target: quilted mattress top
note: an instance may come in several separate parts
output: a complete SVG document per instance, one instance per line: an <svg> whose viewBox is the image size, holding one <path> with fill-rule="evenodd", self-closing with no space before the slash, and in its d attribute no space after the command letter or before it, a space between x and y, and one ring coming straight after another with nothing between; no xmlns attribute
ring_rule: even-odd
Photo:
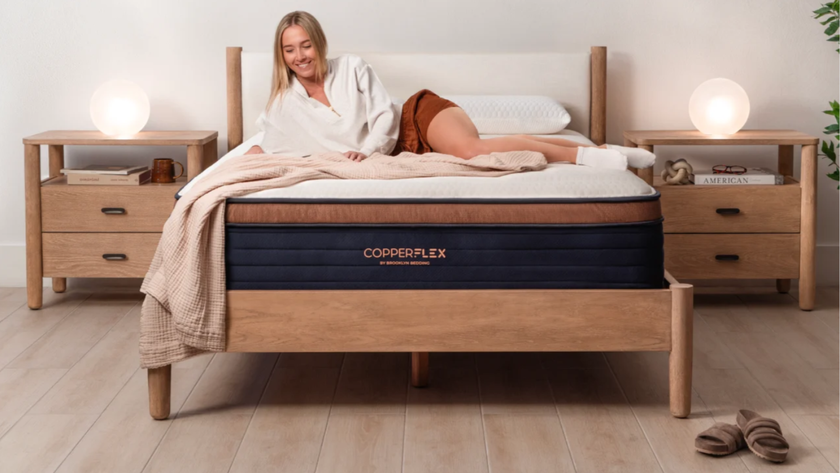
<svg viewBox="0 0 840 473"><path fill-rule="evenodd" d="M542 171L519 173L498 177L444 177L391 180L324 180L308 181L284 188L270 189L231 199L228 202L278 202L301 201L307 202L362 201L390 202L431 201L467 202L511 201L522 202L638 200L657 199L659 195L657 191L631 172L589 168L565 163L553 163ZM178 191L178 196L185 194L197 180L222 162L242 154L254 144L258 144L261 137L257 135L230 152ZM585 136L564 129L562 133L543 136L558 137L583 143L592 144ZM482 138L491 138L499 135L482 135Z"/></svg>
<svg viewBox="0 0 840 473"><path fill-rule="evenodd" d="M303 182L290 187L264 190L228 200L232 202L265 201L295 201L308 200L324 202L345 200L362 201L414 201L418 200L453 201L547 201L572 199L577 200L632 200L658 197L658 192L631 172L596 169L568 164L551 164L542 171L519 173L498 177L442 177L393 180L320 180Z"/></svg>

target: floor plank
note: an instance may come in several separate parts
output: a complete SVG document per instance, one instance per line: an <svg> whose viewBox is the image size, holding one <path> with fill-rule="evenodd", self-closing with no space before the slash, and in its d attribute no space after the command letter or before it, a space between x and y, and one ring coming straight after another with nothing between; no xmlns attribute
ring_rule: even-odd
<svg viewBox="0 0 840 473"><path fill-rule="evenodd" d="M490 471L496 473L507 472L514 473L575 472L574 466L557 413L549 415L496 414L484 414L484 420Z"/></svg>
<svg viewBox="0 0 840 473"><path fill-rule="evenodd" d="M376 354L380 356L369 356L365 354L347 353L335 394L331 415L356 414L399 414L404 415L408 385L409 368L407 354L396 354L397 356L383 356L388 354Z"/></svg>
<svg viewBox="0 0 840 473"><path fill-rule="evenodd" d="M712 330L703 316L695 312L694 322L693 357L693 366L701 368L716 369L737 369L744 367L733 355L729 349L719 337L716 332Z"/></svg>
<svg viewBox="0 0 840 473"><path fill-rule="evenodd" d="M486 449L482 423L475 367L467 365L456 367L430 369L430 386L423 389L410 388L406 413L404 465L404 473L448 472L469 473L488 473Z"/></svg>
<svg viewBox="0 0 840 473"><path fill-rule="evenodd" d="M350 415L330 415L329 422L316 472L320 473L397 472L401 470L405 416L401 414L352 414Z"/></svg>
<svg viewBox="0 0 840 473"><path fill-rule="evenodd" d="M341 368L345 355L344 353L284 353L280 355L278 362L278 367L290 368L297 367L324 368Z"/></svg>
<svg viewBox="0 0 840 473"><path fill-rule="evenodd" d="M657 472L661 470L644 434L613 375L606 369L559 369L548 372L556 405L577 472Z"/></svg>
<svg viewBox="0 0 840 473"><path fill-rule="evenodd" d="M726 333L720 335L732 352L769 393L773 398L789 415L798 414L811 414L838 415L838 401L834 387L830 386L822 375L777 338L776 334L748 334Z"/></svg>
<svg viewBox="0 0 840 473"><path fill-rule="evenodd" d="M668 353L611 353L606 356L642 428L664 471L669 472L744 472L748 471L744 463L734 456L720 458L701 455L694 450L693 446L696 435L714 424L714 420L701 400L693 390L691 415L686 419L677 419L670 415L669 398Z"/></svg>
<svg viewBox="0 0 840 473"><path fill-rule="evenodd" d="M58 469L60 473L113 472L127 473L141 472L170 426L172 420L158 421L151 418L148 407L147 371L141 369L136 372ZM202 356L187 367L182 369L180 364L175 364L172 373L171 406L171 419L175 417L209 362L213 356Z"/></svg>
<svg viewBox="0 0 840 473"><path fill-rule="evenodd" d="M712 330L716 332L736 332L757 333L768 332L769 328L764 323L759 315L749 310L739 297L733 294L695 294L694 305L695 314L700 314Z"/></svg>
<svg viewBox="0 0 840 473"><path fill-rule="evenodd" d="M540 357L542 364L546 370L557 369L607 369L608 367L604 354L600 352L550 352L546 353L542 353Z"/></svg>
<svg viewBox="0 0 840 473"><path fill-rule="evenodd" d="M810 473L833 472L834 468L819 453L805 435L759 383L745 370L705 370L701 369L696 372L695 388L716 421L735 424L738 409L748 409L778 421L786 438L790 444L790 452L786 461L779 466L761 459L747 450L741 452L741 458L752 472L764 472L777 471Z"/></svg>
<svg viewBox="0 0 840 473"><path fill-rule="evenodd" d="M812 313L836 333L840 331L840 314L838 311L838 305L840 305L840 296L838 296L838 287L817 287L816 306Z"/></svg>
<svg viewBox="0 0 840 473"><path fill-rule="evenodd" d="M224 353L214 357L180 412L179 416L175 419L146 467L145 472L170 472L199 471L203 473L228 472L277 359L277 354L252 354Z"/></svg>
<svg viewBox="0 0 840 473"><path fill-rule="evenodd" d="M835 470L840 470L840 449L837 448L840 443L840 422L837 416L791 416L791 418L808 438L811 442L823 455Z"/></svg>
<svg viewBox="0 0 840 473"><path fill-rule="evenodd" d="M56 324L52 329L6 366L12 368L70 368L86 353L122 318L138 303L137 294L114 293L112 294L94 294L77 307L75 311Z"/></svg>
<svg viewBox="0 0 840 473"><path fill-rule="evenodd" d="M284 471L293 472L314 472L317 464L339 375L339 368L326 367L294 366L290 367L278 365L271 377L264 396L256 410L250 425L239 448L230 471L234 473L248 473Z"/></svg>
<svg viewBox="0 0 840 473"><path fill-rule="evenodd" d="M101 414L139 367L138 343L137 334L128 332L109 332L80 360L68 372L32 409L33 414Z"/></svg>
<svg viewBox="0 0 840 473"><path fill-rule="evenodd" d="M0 438L68 371L63 369L6 369L0 370Z"/></svg>
<svg viewBox="0 0 840 473"><path fill-rule="evenodd" d="M799 310L798 305L795 300L786 295L777 294L773 295L744 295L739 297L751 311L760 316L764 322L775 335L812 366L818 369L840 369L840 352L838 352L838 341L840 337L836 331L827 330L825 324L816 316L809 312Z"/></svg>
<svg viewBox="0 0 840 473"><path fill-rule="evenodd" d="M26 304L26 288L0 288L5 290L4 295L0 299L0 322Z"/></svg>
<svg viewBox="0 0 840 473"><path fill-rule="evenodd" d="M43 308L39 310L31 310L24 305L0 322L0 368L4 367L15 358L23 352L63 319L76 309L90 294L81 292L69 292L62 294L57 294L45 290Z"/></svg>
<svg viewBox="0 0 840 473"><path fill-rule="evenodd" d="M512 366L508 366L478 362L478 371L480 399L483 414L533 414L547 416L552 416L556 413L550 387L538 358L535 362L530 361Z"/></svg>
<svg viewBox="0 0 840 473"><path fill-rule="evenodd" d="M83 436L96 419L97 415L33 415L27 414L0 441L0 471L18 473L37 473L54 471Z"/></svg>

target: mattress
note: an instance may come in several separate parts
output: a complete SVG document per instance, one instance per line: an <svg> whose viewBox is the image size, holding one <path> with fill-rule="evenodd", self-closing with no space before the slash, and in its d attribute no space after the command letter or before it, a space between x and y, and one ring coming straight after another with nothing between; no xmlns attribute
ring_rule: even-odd
<svg viewBox="0 0 840 473"><path fill-rule="evenodd" d="M552 165L546 170L494 178L434 178L393 181L309 181L287 188L264 191L228 201L226 212L226 281L228 290L315 289L544 289L663 288L662 216L658 193L629 172L605 172L571 165Z"/></svg>
<svg viewBox="0 0 840 473"><path fill-rule="evenodd" d="M662 218L658 192L629 171L601 170L559 163L537 172L518 173L500 177L445 177L392 180L310 180L290 187L266 190L228 200L226 207L226 282L228 290L417 289L544 289L663 288L663 245ZM587 140L568 131L564 137ZM189 192L189 183L180 193Z"/></svg>

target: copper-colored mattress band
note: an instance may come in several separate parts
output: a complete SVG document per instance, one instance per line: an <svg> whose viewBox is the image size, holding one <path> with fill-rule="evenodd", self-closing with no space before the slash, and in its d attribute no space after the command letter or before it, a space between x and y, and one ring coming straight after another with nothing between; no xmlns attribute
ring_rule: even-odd
<svg viewBox="0 0 840 473"><path fill-rule="evenodd" d="M359 203L228 203L226 209L226 223L296 224L581 224L634 223L658 220L662 217L659 199L647 201L579 203L527 203L523 204L441 203L428 204L416 203L393 204Z"/></svg>

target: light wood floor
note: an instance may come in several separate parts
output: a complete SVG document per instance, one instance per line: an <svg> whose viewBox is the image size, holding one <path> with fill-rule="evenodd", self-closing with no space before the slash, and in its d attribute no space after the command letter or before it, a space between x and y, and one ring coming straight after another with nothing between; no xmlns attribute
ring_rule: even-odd
<svg viewBox="0 0 840 473"><path fill-rule="evenodd" d="M732 472L796 471L809 473L838 471L838 289L820 287L815 312L799 312L793 295L771 294L764 288L751 288L748 295L696 295L694 410L689 419L679 421L668 414L667 353L512 354L433 354L430 388L410 389L406 354L223 354L199 357L177 365L173 371L172 421L155 422L148 415L145 372L137 368L139 293L71 288L65 295L46 291L43 311L28 311L23 289L0 289L0 472L330 472ZM738 408L750 408L779 421L792 447L787 464L773 465L746 451L724 458L709 458L693 451L693 437L716 421L733 422Z"/></svg>

